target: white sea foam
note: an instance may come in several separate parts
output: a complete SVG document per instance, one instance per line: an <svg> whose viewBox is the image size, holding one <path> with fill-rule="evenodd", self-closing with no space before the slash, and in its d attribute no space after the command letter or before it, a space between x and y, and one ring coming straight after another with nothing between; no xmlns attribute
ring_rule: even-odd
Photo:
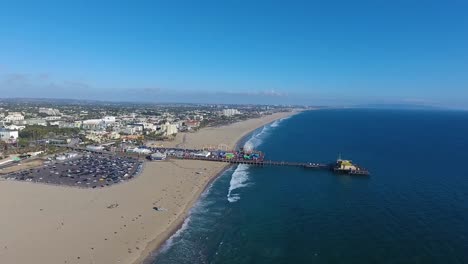
<svg viewBox="0 0 468 264"><path fill-rule="evenodd" d="M290 118L292 116L287 116L289 117L285 117L277 120L273 122L270 126L273 127L277 127L284 121Z"/></svg>
<svg viewBox="0 0 468 264"><path fill-rule="evenodd" d="M231 192L234 190L244 187L248 185L247 181L249 180L248 165L240 164L233 173L230 183L229 190L227 196L228 201L232 203L238 201L240 198L239 194ZM258 132L254 133L249 140L245 143L244 147L248 146L246 145L253 146L255 148L262 144L264 139L268 134L272 128L276 128L280 125L282 121L286 120L288 118L284 118L277 120L270 124L265 126Z"/></svg>
<svg viewBox="0 0 468 264"><path fill-rule="evenodd" d="M273 127L273 128L278 126L281 121L281 119L279 120L277 120L273 122L270 126Z"/></svg>
<svg viewBox="0 0 468 264"><path fill-rule="evenodd" d="M260 132L254 133L250 139L245 143L247 144L251 144L254 148L257 147L263 143L263 140L265 136L269 131L271 129L271 125L267 126L264 126Z"/></svg>
<svg viewBox="0 0 468 264"><path fill-rule="evenodd" d="M253 134L252 136L246 143L252 144L255 147L257 147L262 144L264 139L268 134L271 130L279 126L283 121L288 119L290 117L284 117L286 118L279 119L270 124L263 127L261 131Z"/></svg>
<svg viewBox="0 0 468 264"><path fill-rule="evenodd" d="M248 170L249 166L245 164L240 164L233 173L230 182L229 190L227 196L228 201L232 203L238 201L240 198L239 194L235 193L232 193L232 191L246 186L249 184L247 182L249 178L248 175L249 175Z"/></svg>

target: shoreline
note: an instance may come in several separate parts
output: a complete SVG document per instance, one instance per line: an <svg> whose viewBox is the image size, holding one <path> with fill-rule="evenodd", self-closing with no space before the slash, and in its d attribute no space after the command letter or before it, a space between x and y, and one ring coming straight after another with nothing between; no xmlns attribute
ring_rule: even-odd
<svg viewBox="0 0 468 264"><path fill-rule="evenodd" d="M184 211L176 221L178 223L169 229L166 235L163 240L157 241L157 237L147 245L143 251L140 257L134 262L131 264L151 264L155 259L160 252L162 246L180 230L183 226L186 220L190 216L190 211L193 207L200 199L202 194L209 189L213 182L216 180L229 169L235 165L233 164L226 164L215 176L211 177L202 190L192 202L185 208L184 207ZM239 148L240 143L244 141L249 137L257 130L263 127L265 127L279 120L285 119L298 114L303 111L293 111L289 115L278 118L247 131L235 142L235 149Z"/></svg>
<svg viewBox="0 0 468 264"><path fill-rule="evenodd" d="M152 241L148 243L148 252L146 247L140 256L140 258L136 261L131 264L151 264L155 259L159 253L162 246L180 230L183 226L185 222L190 214L190 211L200 199L202 194L210 188L213 182L229 169L235 165L228 164L213 177L209 180L196 199L188 206L184 209L184 213L179 217L182 219L177 219L178 224L169 229L166 235L163 240L157 241L157 237ZM154 242L153 246L150 245Z"/></svg>
<svg viewBox="0 0 468 264"><path fill-rule="evenodd" d="M0 220L0 263L26 264L35 262L55 264L72 263L144 263L152 254L156 255L161 246L181 228L191 209L213 182L232 165L207 161L185 160L169 160L162 162L144 162L143 167L138 176L127 182L100 189L82 188L6 180L0 181L0 211L7 212ZM224 146L231 149L245 141L252 132L279 119L286 118L299 112L295 111L279 113L215 128L205 128L195 133L180 133L171 144L176 144L183 141L186 147L201 148L208 146ZM162 211L155 211L154 207L162 208Z"/></svg>

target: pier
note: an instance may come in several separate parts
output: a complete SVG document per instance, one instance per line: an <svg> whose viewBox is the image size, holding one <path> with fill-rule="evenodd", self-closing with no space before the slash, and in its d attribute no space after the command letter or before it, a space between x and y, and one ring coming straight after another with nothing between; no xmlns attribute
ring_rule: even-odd
<svg viewBox="0 0 468 264"><path fill-rule="evenodd" d="M160 152L170 153L167 158L186 160L198 160L205 161L222 162L232 164L243 164L262 167L267 166L281 166L298 167L312 169L329 170L337 174L357 175L364 176L370 175L369 171L361 167L354 164L349 160L343 160L340 156L335 163L305 162L282 161L268 160L264 159L264 153L257 151L250 151L246 152L242 149L239 151L233 151L229 152L217 150L213 150L209 152L205 150L166 149L164 148L158 148L155 152L162 153ZM229 156L225 153L232 154L232 156ZM244 153L248 153L247 157ZM148 156L150 160L152 156ZM254 158L251 157L255 154ZM206 156L203 155L204 152Z"/></svg>
<svg viewBox="0 0 468 264"><path fill-rule="evenodd" d="M325 170L329 170L337 174L357 175L366 176L370 175L369 171L353 163L349 160L344 160L339 157L335 163L308 162L278 161L272 160L266 160L263 153L259 151L241 149L237 151L216 150L198 149L164 148L160 147L156 148L149 148L145 147L141 149L147 150L147 154L125 151L127 152L111 152L103 149L99 150L93 150L88 148L65 146L69 149L94 152L105 154L117 154L129 156L143 155L150 160L179 159L180 160L194 160L218 162L222 162L232 164L243 164L261 167L268 166L281 166L298 167L310 169Z"/></svg>
<svg viewBox="0 0 468 264"><path fill-rule="evenodd" d="M361 176L369 176L370 172L367 170L356 166L353 168L342 168L340 159L336 164L314 163L294 162L282 161L264 160L260 161L242 160L216 159L212 158L192 157L175 157L175 159L195 160L210 161L223 162L233 164L244 164L262 167L265 166L282 166L299 167L311 169L330 170L338 174L343 174Z"/></svg>
<svg viewBox="0 0 468 264"><path fill-rule="evenodd" d="M314 163L294 162L284 161L262 160L249 160L227 159L214 158L206 157L208 158L200 157L193 157L190 156L186 157L172 157L170 158L181 159L195 160L212 161L223 162L233 164L244 164L258 166L286 166L301 167L308 168L325 169L329 169L331 165L320 163Z"/></svg>

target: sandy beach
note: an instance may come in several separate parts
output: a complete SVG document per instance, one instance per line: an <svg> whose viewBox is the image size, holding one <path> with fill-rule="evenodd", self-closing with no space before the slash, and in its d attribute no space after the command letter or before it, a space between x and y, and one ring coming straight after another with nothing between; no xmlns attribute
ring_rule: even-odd
<svg viewBox="0 0 468 264"><path fill-rule="evenodd" d="M33 263L140 263L172 234L183 221L188 211L211 180L225 168L226 164L222 163L187 160L171 160L160 162L146 162L142 173L135 179L129 182L101 189L84 189L0 180L0 210L3 214L0 218L0 263L28 264ZM279 113L272 115L236 123L227 126L203 129L195 133L179 134L173 142L154 142L159 145L198 148L211 146L232 148L238 140L253 130L275 120L288 116L294 113ZM164 209L156 212L153 207Z"/></svg>

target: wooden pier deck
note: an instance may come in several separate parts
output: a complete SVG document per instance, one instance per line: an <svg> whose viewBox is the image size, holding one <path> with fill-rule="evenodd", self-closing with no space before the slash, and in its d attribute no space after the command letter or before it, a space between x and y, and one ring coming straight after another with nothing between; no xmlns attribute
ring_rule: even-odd
<svg viewBox="0 0 468 264"><path fill-rule="evenodd" d="M165 152L172 150L178 150L186 154L182 156L174 155L167 155L167 159L193 160L197 160L217 162L222 162L232 164L244 164L262 167L265 166L280 166L299 167L311 169L330 170L340 174L356 175L360 175L367 176L371 174L366 170L359 167L355 170L337 170L334 164L328 164L317 162L300 162L284 161L264 160L263 158L259 159L243 159L235 158L227 159L229 158L212 157L214 156L206 157L200 156L188 155L189 150L184 149L172 148L157 148ZM73 150L77 150L95 152L105 154L114 155L116 154L125 155L142 158L140 154L135 153L123 152L113 152L102 150L91 150L84 148L80 147L66 146L62 146ZM203 151L201 150L190 150L193 151ZM141 155L145 156L148 154L143 154Z"/></svg>
<svg viewBox="0 0 468 264"><path fill-rule="evenodd" d="M299 167L321 169L330 169L332 165L321 163L314 163L294 162L284 161L262 160L250 160L228 159L207 158L201 157L195 157L190 156L186 157L169 157L174 159L197 160L210 161L223 162L233 164L244 164L258 166L288 166Z"/></svg>

